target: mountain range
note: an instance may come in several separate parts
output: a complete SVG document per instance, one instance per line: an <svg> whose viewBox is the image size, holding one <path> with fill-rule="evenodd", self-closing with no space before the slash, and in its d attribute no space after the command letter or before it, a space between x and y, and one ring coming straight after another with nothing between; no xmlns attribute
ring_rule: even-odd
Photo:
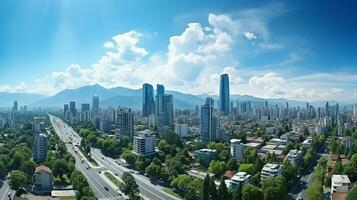
<svg viewBox="0 0 357 200"><path fill-rule="evenodd" d="M21 93L8 93L4 92L0 93L0 103L1 107L11 106L13 101L15 100L19 101L19 105L27 105L31 107L61 108L70 101L76 101L78 109L80 104L85 103L91 103L93 94L99 95L101 107L112 106L123 106L141 110L142 104L142 89L133 89L122 87L106 88L96 84L73 89L66 89L52 96L46 96L37 94ZM174 98L174 107L180 109L191 109L198 105L204 104L205 98L209 96L217 100L219 96L215 95L195 95L183 93L175 91L166 91L167 94L172 94ZM270 104L274 104L285 105L287 101L291 107L301 106L302 107L306 106L306 102L283 99L267 99L246 95L231 95L231 101L251 101L253 105L256 104L263 104L266 100ZM316 106L323 106L326 102L315 101L317 102L310 102L311 105ZM330 101L330 105L336 103L335 101Z"/></svg>

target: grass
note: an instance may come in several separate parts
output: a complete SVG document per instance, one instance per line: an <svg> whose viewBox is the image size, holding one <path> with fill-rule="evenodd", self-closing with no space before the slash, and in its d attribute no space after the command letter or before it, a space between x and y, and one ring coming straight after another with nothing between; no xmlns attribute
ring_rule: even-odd
<svg viewBox="0 0 357 200"><path fill-rule="evenodd" d="M58 178L60 177L55 177L54 179L54 183L58 185L69 185L71 184L69 179L70 178L66 176L68 175L64 175L62 179Z"/></svg>
<svg viewBox="0 0 357 200"><path fill-rule="evenodd" d="M78 148L88 161L94 166L99 166L99 164L90 156L86 153L85 153L81 147Z"/></svg>
<svg viewBox="0 0 357 200"><path fill-rule="evenodd" d="M176 193L170 188L165 188L163 191L167 193L180 199L183 199L183 197Z"/></svg>
<svg viewBox="0 0 357 200"><path fill-rule="evenodd" d="M67 197L60 197L59 200L76 200L76 197L72 197L71 196Z"/></svg>
<svg viewBox="0 0 357 200"><path fill-rule="evenodd" d="M122 184L120 180L119 180L110 173L109 172L105 172L104 175L113 183L118 187L120 188L121 184Z"/></svg>

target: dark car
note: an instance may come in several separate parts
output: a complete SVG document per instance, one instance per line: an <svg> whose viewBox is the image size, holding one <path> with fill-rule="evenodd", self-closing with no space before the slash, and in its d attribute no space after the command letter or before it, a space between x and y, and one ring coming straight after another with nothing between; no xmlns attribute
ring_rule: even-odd
<svg viewBox="0 0 357 200"><path fill-rule="evenodd" d="M105 186L104 185L104 189L107 191L109 191L109 188Z"/></svg>

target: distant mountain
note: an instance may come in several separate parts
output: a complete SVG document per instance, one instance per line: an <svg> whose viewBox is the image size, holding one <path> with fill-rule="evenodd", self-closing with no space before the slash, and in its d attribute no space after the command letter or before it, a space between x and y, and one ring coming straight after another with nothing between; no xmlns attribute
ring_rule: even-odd
<svg viewBox="0 0 357 200"><path fill-rule="evenodd" d="M15 100L18 101L18 105L20 106L33 104L35 102L39 101L39 100L47 98L47 96L38 94L30 93L14 93L4 92L0 92L0 107L4 108L5 107L12 107Z"/></svg>

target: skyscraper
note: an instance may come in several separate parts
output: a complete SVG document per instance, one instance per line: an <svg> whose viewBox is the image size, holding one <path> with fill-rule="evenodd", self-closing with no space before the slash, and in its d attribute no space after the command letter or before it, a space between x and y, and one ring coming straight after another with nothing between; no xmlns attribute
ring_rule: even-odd
<svg viewBox="0 0 357 200"><path fill-rule="evenodd" d="M128 136L129 138L133 138L134 130L134 116L131 110L132 109L119 108L117 112L116 124L116 128L120 129L119 130L119 134Z"/></svg>
<svg viewBox="0 0 357 200"><path fill-rule="evenodd" d="M16 101L14 101L13 107L13 111L17 112L18 110L18 102Z"/></svg>
<svg viewBox="0 0 357 200"><path fill-rule="evenodd" d="M353 107L353 120L357 121L357 104L354 104Z"/></svg>
<svg viewBox="0 0 357 200"><path fill-rule="evenodd" d="M67 113L69 109L69 108L68 104L64 104L64 117L67 118Z"/></svg>
<svg viewBox="0 0 357 200"><path fill-rule="evenodd" d="M230 94L229 83L229 79L228 74L222 74L220 77L220 81L219 98L219 111L221 115L227 115L229 114L230 100Z"/></svg>
<svg viewBox="0 0 357 200"><path fill-rule="evenodd" d="M216 139L217 127L217 122L218 122L217 118L213 115L214 101L212 98L208 97L205 104L201 106L200 113L200 135L203 142L207 143Z"/></svg>
<svg viewBox="0 0 357 200"><path fill-rule="evenodd" d="M165 90L164 85L157 84L157 89L155 99L155 115L157 118L162 111L162 107L163 97L165 93Z"/></svg>
<svg viewBox="0 0 357 200"><path fill-rule="evenodd" d="M90 104L86 103L83 103L81 106L81 110L82 112L86 112L90 110Z"/></svg>
<svg viewBox="0 0 357 200"><path fill-rule="evenodd" d="M160 114L162 118L162 121L161 125L168 126L173 126L174 117L173 106L173 96L169 94L165 94L163 97L163 101L162 105L163 105L162 109L162 113Z"/></svg>
<svg viewBox="0 0 357 200"><path fill-rule="evenodd" d="M75 119L76 115L76 106L74 101L71 101L69 106L69 110L73 118L74 117Z"/></svg>
<svg viewBox="0 0 357 200"><path fill-rule="evenodd" d="M94 113L98 113L99 111L99 96L97 95L93 95L92 100L92 112Z"/></svg>
<svg viewBox="0 0 357 200"><path fill-rule="evenodd" d="M146 83L144 84L143 85L143 89L142 87L143 93L143 110L142 108L143 116L145 117L149 117L149 115L154 114L155 106L154 97L154 93L153 86L150 84Z"/></svg>

